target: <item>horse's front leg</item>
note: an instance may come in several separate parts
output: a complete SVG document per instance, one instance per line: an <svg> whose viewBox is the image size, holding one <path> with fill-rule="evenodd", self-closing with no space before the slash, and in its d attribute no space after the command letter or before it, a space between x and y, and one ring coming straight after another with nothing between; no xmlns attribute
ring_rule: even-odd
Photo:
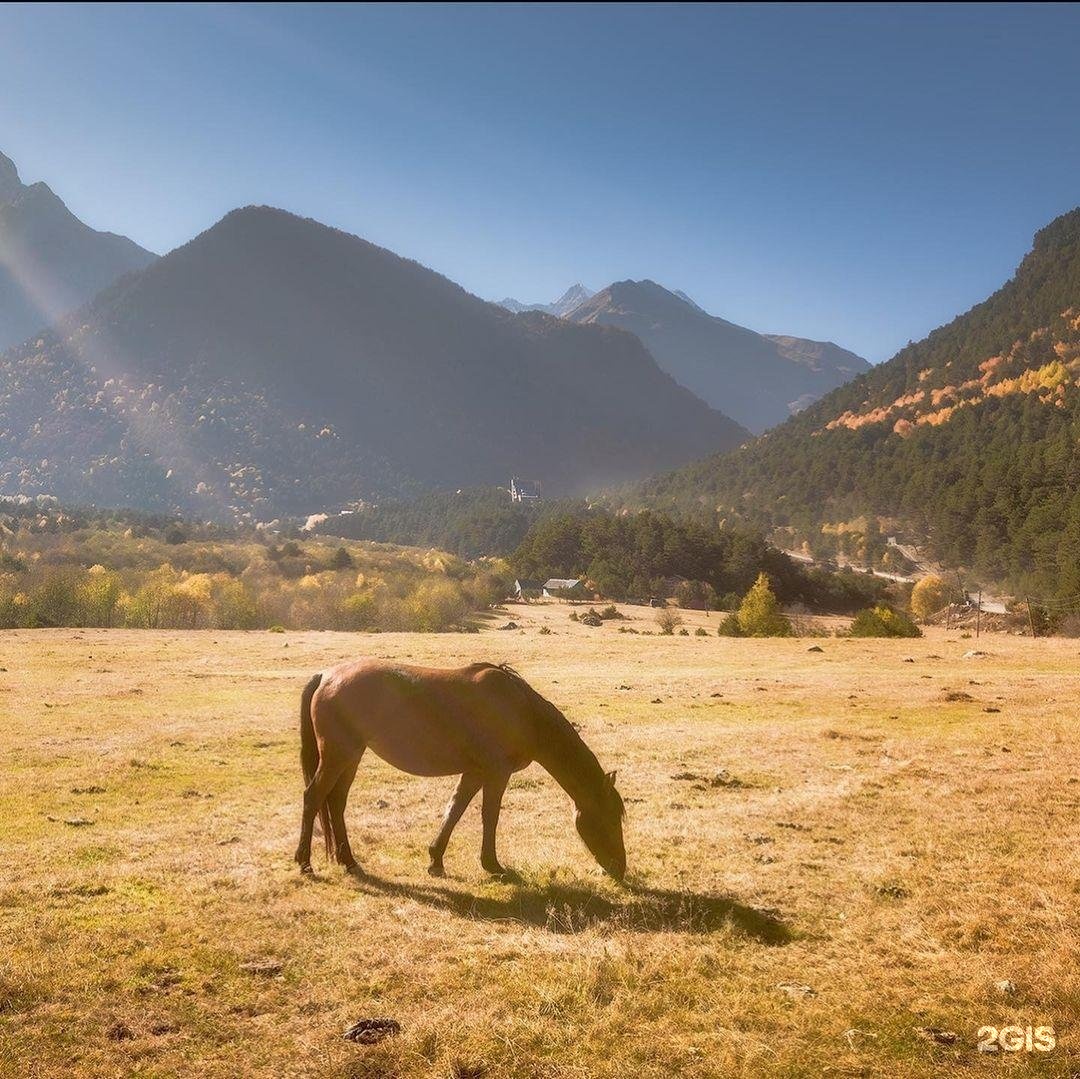
<svg viewBox="0 0 1080 1079"><path fill-rule="evenodd" d="M471 801L482 785L482 778L478 775L466 772L462 775L451 801L447 806L442 827L429 848L430 862L428 872L434 876L442 876L444 871L443 866L443 857L452 832Z"/></svg>
<svg viewBox="0 0 1080 1079"><path fill-rule="evenodd" d="M503 875L505 871L499 862L496 852L496 834L502 799L509 780L509 774L485 778L483 785L482 810L483 837L481 853L481 865L489 873Z"/></svg>

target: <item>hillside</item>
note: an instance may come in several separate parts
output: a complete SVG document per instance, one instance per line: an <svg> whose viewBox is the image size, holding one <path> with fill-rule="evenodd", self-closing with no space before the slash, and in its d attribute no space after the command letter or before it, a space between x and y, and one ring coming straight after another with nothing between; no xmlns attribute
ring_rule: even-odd
<svg viewBox="0 0 1080 1079"><path fill-rule="evenodd" d="M58 329L0 357L0 493L46 494L100 504L182 509L213 517L314 512L354 500L438 485L504 483L511 474L537 478L553 496L640 477L741 442L747 433L664 375L636 338L611 328L577 326L536 312L516 316L476 298L436 273L353 236L275 209L249 208L233 212L190 243L105 291Z"/></svg>
<svg viewBox="0 0 1080 1079"><path fill-rule="evenodd" d="M19 343L83 303L124 274L145 267L157 257L125 237L91 229L72 214L58 196L44 183L23 184L14 163L0 152L0 351Z"/></svg>
<svg viewBox="0 0 1080 1079"><path fill-rule="evenodd" d="M707 313L683 293L672 292L648 280L616 282L584 302L566 316L575 323L608 325L630 331L641 339L663 370L708 403L757 433L781 422L828 391L869 369L866 360L832 343L810 341L796 337L763 335Z"/></svg>
<svg viewBox="0 0 1080 1079"><path fill-rule="evenodd" d="M947 565L968 567L982 580L1006 582L1048 597L1080 594L1080 212L1079 208L1059 218L1036 235L1033 248L1010 281L987 300L846 386L840 388L745 449L701 462L643 486L642 497L649 505L746 519L791 543L805 542L814 551L881 552L882 532L901 531Z"/></svg>

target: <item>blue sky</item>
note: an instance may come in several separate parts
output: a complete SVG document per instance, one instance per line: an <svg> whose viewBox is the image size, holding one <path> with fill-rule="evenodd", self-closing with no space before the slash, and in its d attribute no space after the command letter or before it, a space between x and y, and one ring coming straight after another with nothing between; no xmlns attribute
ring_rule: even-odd
<svg viewBox="0 0 1080 1079"><path fill-rule="evenodd" d="M1040 226L1080 202L1080 6L621 6L452 7L6 6L0 12L0 149L16 160L25 181L45 179L81 218L163 252L188 240L238 204L269 203L342 227L431 266L485 298L550 299L576 279L596 288L618 279L647 277L687 292L710 311L759 330L832 339L877 361L978 301L1007 278Z"/></svg>

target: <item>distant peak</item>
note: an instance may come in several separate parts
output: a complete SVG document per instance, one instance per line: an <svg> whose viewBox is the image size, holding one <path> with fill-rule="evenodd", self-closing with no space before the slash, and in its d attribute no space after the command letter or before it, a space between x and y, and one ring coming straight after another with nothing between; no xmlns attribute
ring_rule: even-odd
<svg viewBox="0 0 1080 1079"><path fill-rule="evenodd" d="M595 293L579 282L568 287L557 302L578 297L589 298Z"/></svg>
<svg viewBox="0 0 1080 1079"><path fill-rule="evenodd" d="M633 298L642 301L647 299L654 303L670 304L674 301L677 306L686 305L701 313L701 308L684 293L671 290L650 279L635 280L629 279L623 281L615 282L606 290L614 299L625 301Z"/></svg>
<svg viewBox="0 0 1080 1079"><path fill-rule="evenodd" d="M514 313L523 313L527 311L540 311L560 317L565 317L577 308L591 299L597 293L578 282L566 289L558 299L551 303L524 303L512 297L506 297L497 303Z"/></svg>
<svg viewBox="0 0 1080 1079"><path fill-rule="evenodd" d="M24 188L19 176L17 168L12 160L0 151L0 205L12 201L21 194Z"/></svg>

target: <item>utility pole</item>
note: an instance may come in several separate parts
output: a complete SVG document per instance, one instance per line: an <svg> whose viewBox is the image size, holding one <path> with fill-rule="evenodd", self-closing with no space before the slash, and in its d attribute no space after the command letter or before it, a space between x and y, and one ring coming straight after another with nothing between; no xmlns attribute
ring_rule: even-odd
<svg viewBox="0 0 1080 1079"><path fill-rule="evenodd" d="M1033 638L1037 636L1034 623L1030 598L1031 597L1025 596L1025 601L1027 606L1030 630Z"/></svg>
<svg viewBox="0 0 1080 1079"><path fill-rule="evenodd" d="M982 588L980 587L978 595L976 618L976 632L975 637L979 640L981 625Z"/></svg>

